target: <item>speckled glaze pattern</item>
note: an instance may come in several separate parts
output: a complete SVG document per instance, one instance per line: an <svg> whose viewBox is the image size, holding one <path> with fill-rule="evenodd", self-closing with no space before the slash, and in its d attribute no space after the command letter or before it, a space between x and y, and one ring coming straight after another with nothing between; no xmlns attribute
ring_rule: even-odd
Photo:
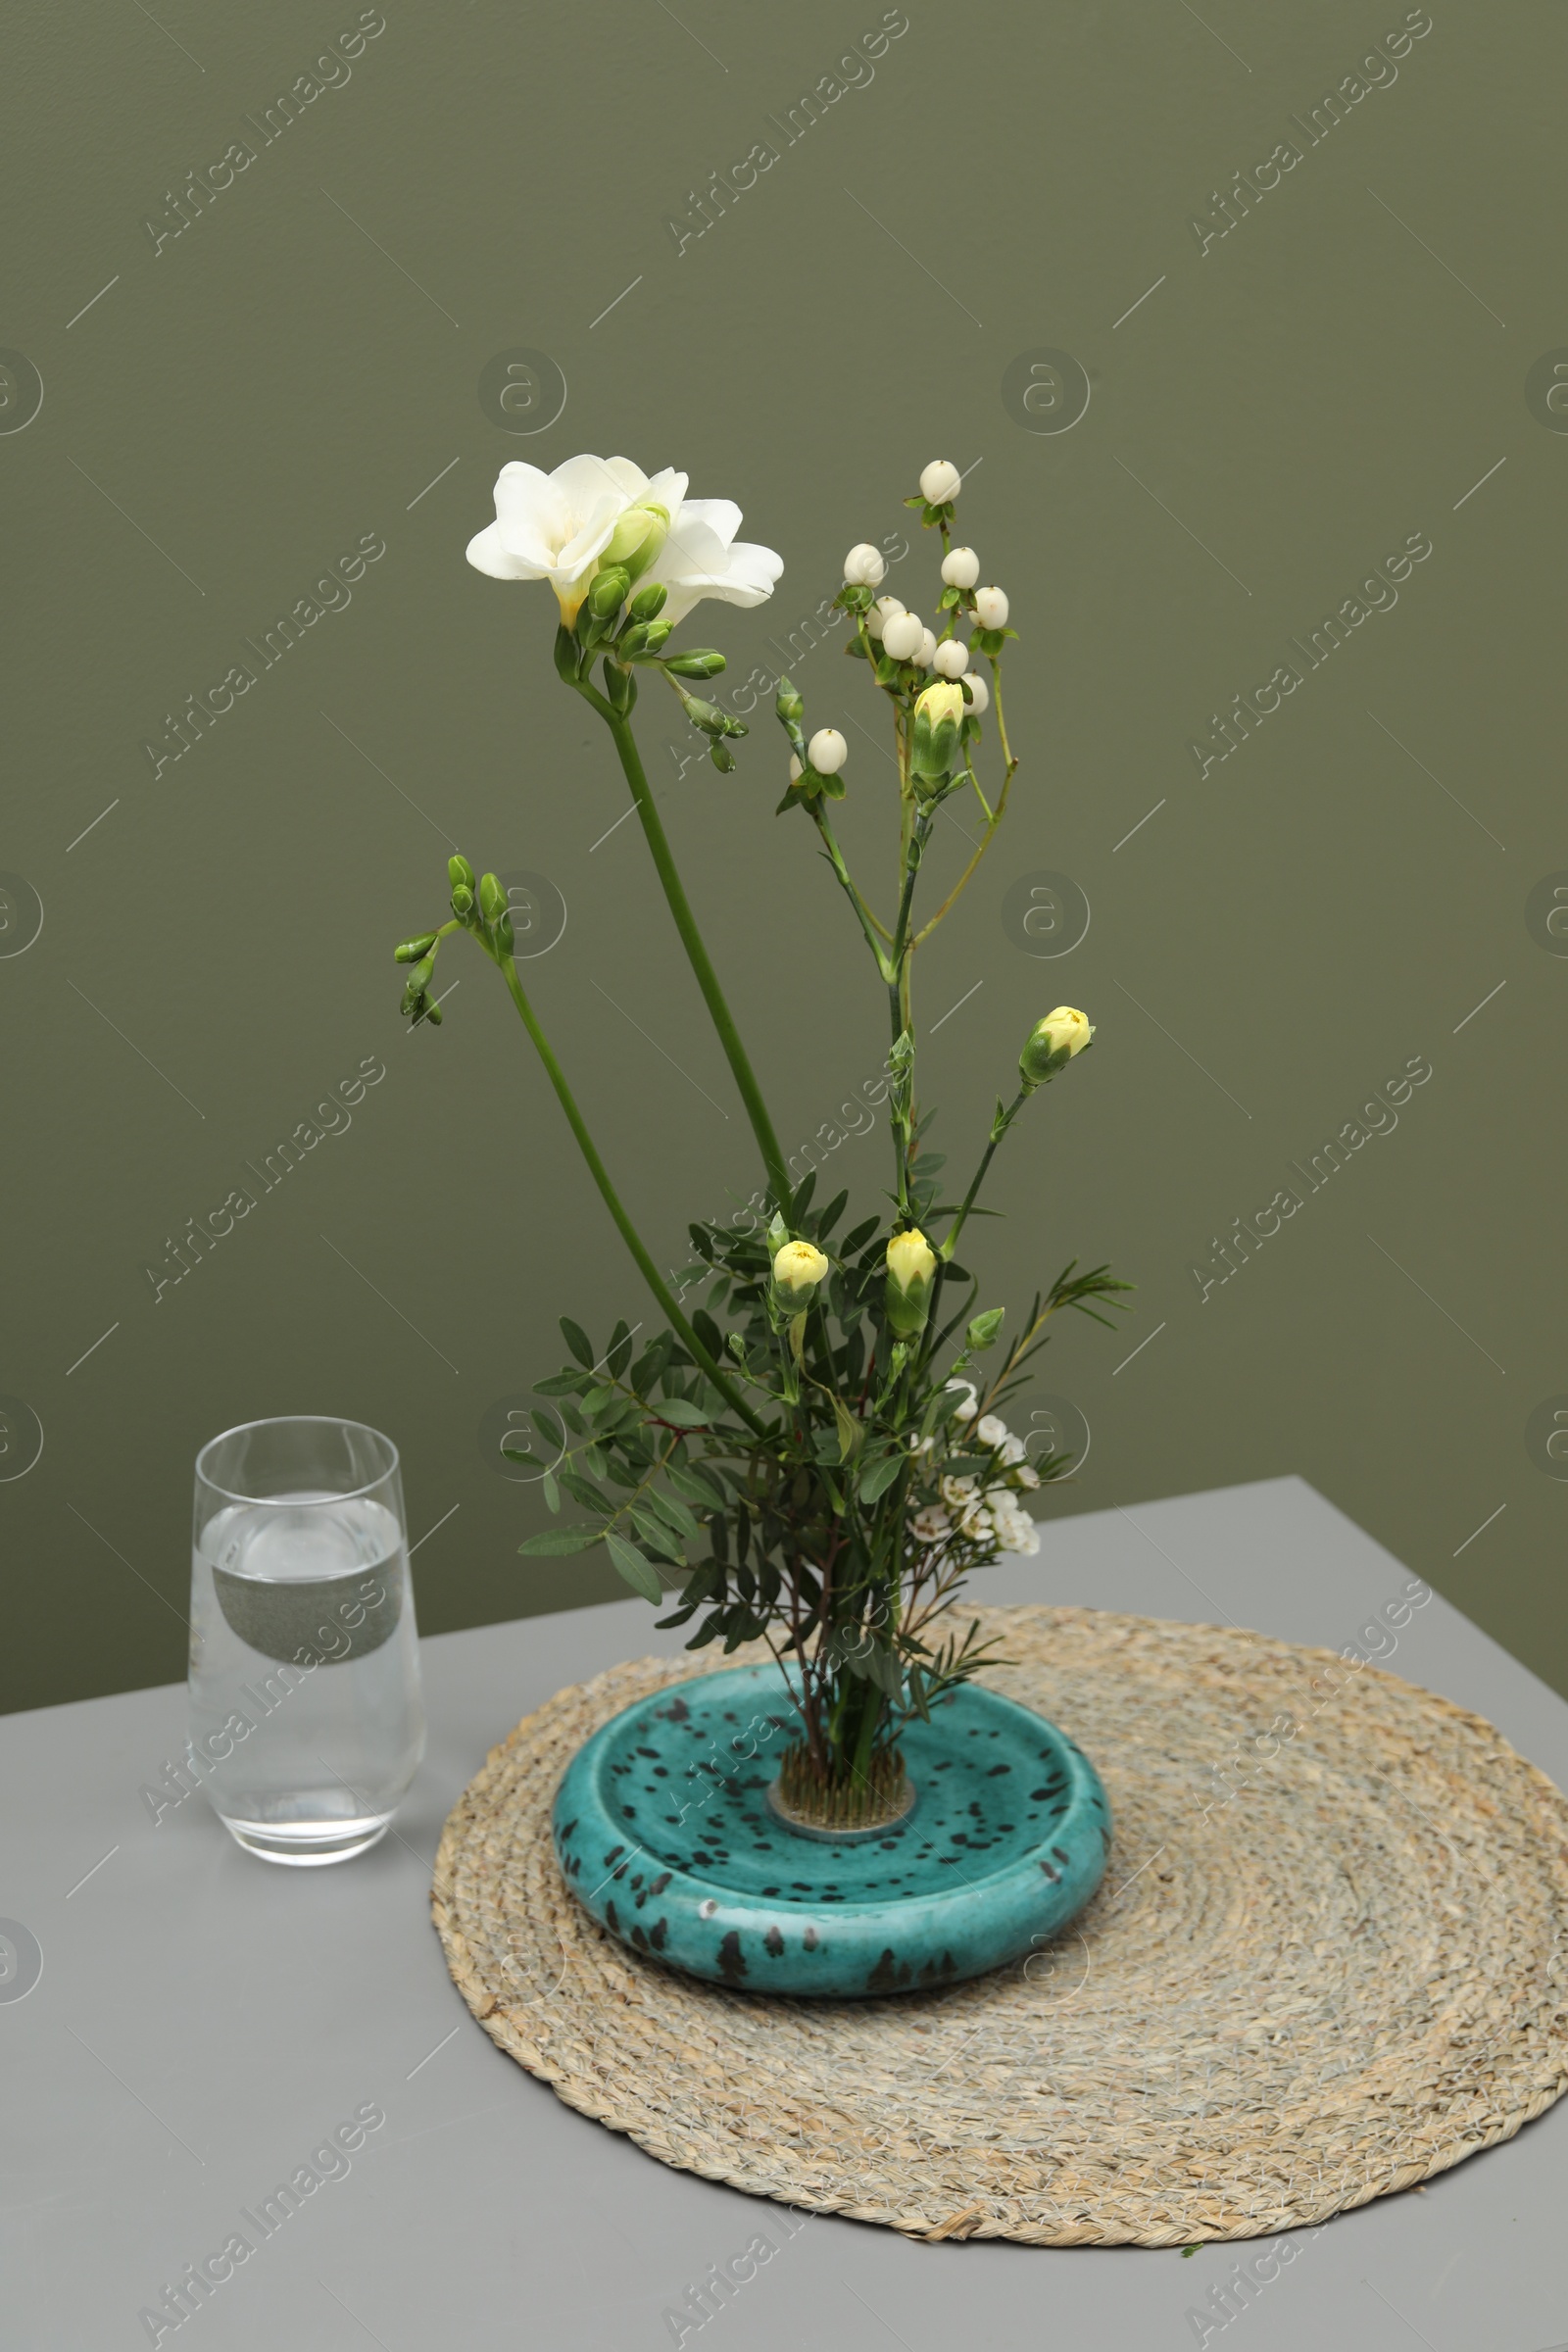
<svg viewBox="0 0 1568 2352"><path fill-rule="evenodd" d="M753 1992L844 1998L952 1984L1007 1964L1045 1943L1086 1904L1102 1878L1112 1834L1108 1805L1097 1772L1078 1747L1043 1717L982 1686L964 1685L935 1705L929 1724L911 1723L901 1742L918 1794L913 1812L879 1838L849 1840L802 1837L772 1814L765 1793L797 1725L780 1669L771 1665L731 1668L643 1698L611 1719L581 1746L563 1777L552 1816L556 1850L565 1881L591 1916L624 1943L697 1977Z"/></svg>

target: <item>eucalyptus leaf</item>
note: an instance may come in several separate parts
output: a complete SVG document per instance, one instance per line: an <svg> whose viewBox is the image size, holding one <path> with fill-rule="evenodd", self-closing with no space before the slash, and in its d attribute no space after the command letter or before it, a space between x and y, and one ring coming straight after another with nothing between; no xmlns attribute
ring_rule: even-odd
<svg viewBox="0 0 1568 2352"><path fill-rule="evenodd" d="M606 1531L604 1539L614 1567L627 1584L644 1598L658 1603L663 1596L663 1590L656 1570L634 1547L612 1532Z"/></svg>
<svg viewBox="0 0 1568 2352"><path fill-rule="evenodd" d="M578 1325L566 1317L562 1317L560 1326L569 1349L581 1364L590 1369L594 1367L597 1360L589 1341Z"/></svg>
<svg viewBox="0 0 1568 2352"><path fill-rule="evenodd" d="M603 1533L602 1528L578 1525L545 1531L527 1540L518 1546L518 1553L524 1556L546 1556L577 1553L591 1547L600 1541Z"/></svg>

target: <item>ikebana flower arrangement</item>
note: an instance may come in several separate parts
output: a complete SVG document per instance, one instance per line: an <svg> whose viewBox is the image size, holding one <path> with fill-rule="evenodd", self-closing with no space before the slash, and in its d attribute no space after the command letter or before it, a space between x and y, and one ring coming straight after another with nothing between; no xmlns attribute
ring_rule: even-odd
<svg viewBox="0 0 1568 2352"><path fill-rule="evenodd" d="M781 679L775 710L789 748L789 781L777 808L808 823L861 935L888 1011L892 1165L887 1200L842 1231L848 1196L816 1204L814 1172L795 1184L669 849L636 745L633 718L644 682L673 692L726 776L747 726L699 690L725 669L723 655L671 642L701 598L751 608L767 599L783 568L776 554L737 539L741 511L728 501L687 497L687 475L580 455L549 473L513 462L495 484L496 520L470 542L468 561L496 580L548 582L560 608L553 654L561 680L602 718L623 770L658 878L752 1125L766 1180L766 1216L691 1226L703 1302L686 1309L657 1271L519 978L505 892L494 874L450 860L451 918L395 950L408 974L403 1009L416 1024L439 1024L434 963L449 935L466 932L498 968L607 1206L664 1320L639 1352L623 1321L603 1348L564 1320L572 1365L539 1382L544 1497L557 1516L567 1499L581 1515L526 1541L524 1554L572 1554L600 1544L636 1592L675 1603L662 1625L696 1624L689 1646L767 1641L795 1708L770 1801L783 1820L832 1834L898 1822L911 1803L900 1736L976 1672L990 1647L947 1617L967 1573L1002 1550L1039 1549L1026 1496L1069 1468L1066 1456L1031 1460L1001 1415L1054 1315L1070 1307L1103 1322L1125 1283L1070 1263L1033 1302L1012 1339L957 1256L993 1157L1028 1103L1089 1049L1094 1031L1080 1010L1059 1006L1034 1023L962 1194L950 1200L919 1094L913 982L918 950L955 906L1003 821L1016 765L1002 710L1009 601L952 535L961 477L946 461L926 466L910 505L941 541L941 578L929 622L881 590L885 564L870 544L851 549L838 601L866 690L881 697L897 759L897 793L876 781L896 843L886 899L850 871L832 821L847 789L847 739L831 724L808 731L801 694ZM921 868L940 809L956 795L973 801L981 831L966 869L936 906L921 903Z"/></svg>

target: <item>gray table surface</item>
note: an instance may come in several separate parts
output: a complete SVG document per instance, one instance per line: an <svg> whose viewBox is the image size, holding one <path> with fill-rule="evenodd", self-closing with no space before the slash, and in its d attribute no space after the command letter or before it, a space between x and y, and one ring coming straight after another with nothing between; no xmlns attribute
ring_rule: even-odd
<svg viewBox="0 0 1568 2352"><path fill-rule="evenodd" d="M107 2352L152 2340L140 2314L363 2105L384 2110L385 2124L163 2343L340 2352L376 2341L388 2352L629 2352L676 2343L740 2348L1127 2346L1145 2352L1200 2341L1193 2317L1244 2250L1038 2250L999 2243L922 2246L871 2226L799 2215L669 2169L566 2107L491 2044L452 1988L425 1904L443 1816L496 1740L552 1691L621 1657L678 1646L634 1600L438 1638L423 1646L431 1744L393 1836L368 1856L329 1871L286 1873L244 1856L197 1794L154 1824L140 1792L184 1740L184 1692L175 1685L0 1720L0 1915L24 1923L42 1948L42 1975L25 1998L0 2002L0 2343L7 2352ZM1568 2337L1563 2192L1568 2188L1568 2100L1503 2146L1298 2238L1275 2279L1205 2341L1245 2337L1246 2352L1343 2345L1396 2352L1538 2352ZM1339 1649L1407 1586L1409 1572L1299 1480L1286 1479L1059 1521L1036 1560L1005 1562L977 1579L976 1598L1079 1603L1202 1622L1224 1619ZM1398 1635L1393 1669L1491 1717L1519 1749L1568 1786L1568 1705L1436 1595ZM699 2328L665 2315L771 2221L777 2253Z"/></svg>

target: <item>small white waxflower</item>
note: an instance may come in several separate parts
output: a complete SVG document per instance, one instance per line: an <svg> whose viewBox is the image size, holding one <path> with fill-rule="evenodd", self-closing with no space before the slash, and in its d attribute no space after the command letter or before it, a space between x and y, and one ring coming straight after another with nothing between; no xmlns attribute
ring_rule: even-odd
<svg viewBox="0 0 1568 2352"><path fill-rule="evenodd" d="M1037 1490L1042 1483L1038 1472L1032 1464L1025 1460L1015 1466L1015 1478L1017 1486L1029 1490Z"/></svg>
<svg viewBox="0 0 1568 2352"><path fill-rule="evenodd" d="M976 552L967 547L953 548L944 559L941 567L941 575L946 585L971 590L977 583L979 578L979 560Z"/></svg>
<svg viewBox="0 0 1568 2352"><path fill-rule="evenodd" d="M825 776L837 774L846 763L848 753L847 741L837 729L823 728L812 734L808 747L809 762L814 771Z"/></svg>
<svg viewBox="0 0 1568 2352"><path fill-rule="evenodd" d="M934 666L941 675L950 679L957 679L967 670L969 660L969 647L957 639L948 638L935 645Z"/></svg>
<svg viewBox="0 0 1568 2352"><path fill-rule="evenodd" d="M1000 1456L1003 1466L1011 1469L1025 1460L1025 1446L1017 1437L1009 1433L1003 1444Z"/></svg>
<svg viewBox="0 0 1568 2352"><path fill-rule="evenodd" d="M844 577L846 585L858 585L879 586L885 575L886 564L881 552L869 543L858 543L849 551L844 563Z"/></svg>
<svg viewBox="0 0 1568 2352"><path fill-rule="evenodd" d="M996 1519L996 1536L1000 1547L1006 1551L1028 1555L1038 1554L1040 1547L1039 1528L1028 1514L1016 1508L1005 1513L998 1513Z"/></svg>
<svg viewBox="0 0 1568 2352"><path fill-rule="evenodd" d="M979 1419L976 1426L976 1435L983 1446L994 1448L1002 1446L1010 1435L1006 1426L997 1415L987 1414Z"/></svg>
<svg viewBox="0 0 1568 2352"><path fill-rule="evenodd" d="M875 602L865 616L867 631L875 639L882 639L885 622L888 618L904 612L906 609L897 596L885 595Z"/></svg>
<svg viewBox="0 0 1568 2352"><path fill-rule="evenodd" d="M909 1524L910 1532L916 1542L923 1544L934 1544L946 1539L952 1533L953 1523L947 1511L936 1505L928 1505L914 1515Z"/></svg>
<svg viewBox="0 0 1568 2352"><path fill-rule="evenodd" d="M919 484L922 495L931 506L949 503L956 497L961 485L961 476L957 468L948 461L934 461L923 468L919 478Z"/></svg>
<svg viewBox="0 0 1568 2352"><path fill-rule="evenodd" d="M1000 587L991 586L977 590L975 598L975 612L980 625L988 629L1001 629L1006 622L1009 611L1008 598Z"/></svg>
<svg viewBox="0 0 1568 2352"><path fill-rule="evenodd" d="M969 690L969 701L968 708L971 714L979 715L989 708L991 698L989 687L983 675L974 669L963 674L963 683Z"/></svg>
<svg viewBox="0 0 1568 2352"><path fill-rule="evenodd" d="M902 610L885 617L882 632L884 650L893 660L911 661L917 655L925 634L924 624L916 615Z"/></svg>
<svg viewBox="0 0 1568 2352"><path fill-rule="evenodd" d="M965 1380L955 1378L946 1383L947 1390L963 1390L964 1396L955 1411L954 1418L961 1423L974 1418L977 1408L975 1387Z"/></svg>

